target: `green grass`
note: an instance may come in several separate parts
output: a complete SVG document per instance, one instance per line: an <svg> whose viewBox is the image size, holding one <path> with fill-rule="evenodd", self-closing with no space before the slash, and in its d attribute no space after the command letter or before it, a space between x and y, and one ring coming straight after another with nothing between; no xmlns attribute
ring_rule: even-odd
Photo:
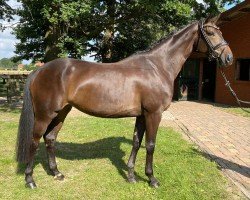
<svg viewBox="0 0 250 200"><path fill-rule="evenodd" d="M14 160L14 154L16 135L18 123L19 112L10 112L0 108L0 199L115 199L179 199L184 200L195 199L199 200L206 199L232 199L231 194L227 192L228 181L222 176L215 163L203 157L199 151L193 146L183 140L180 134L169 128L160 128L158 134L154 162L155 175L161 183L161 186L157 189L150 188L144 174L145 152L144 144L138 154L136 165L136 171L138 179L138 183L134 184L129 184L126 180L126 174L127 170L126 165L131 149L131 142L133 127L133 119L111 119L111 120L89 117L70 117L66 119L63 129L60 131L57 146L57 160L59 169L67 177L62 182L53 180L53 177L47 174L48 170L46 156L43 142L41 142L37 156L34 171L34 177L38 187L36 190L31 190L24 187L23 167L20 168L21 173L16 175L16 169L17 165Z"/></svg>
<svg viewBox="0 0 250 200"><path fill-rule="evenodd" d="M242 116L246 117L250 117L250 108L244 108L244 110L240 109L242 108L236 107L226 107L222 109L225 110L227 112L228 112ZM247 111L244 111L245 110Z"/></svg>

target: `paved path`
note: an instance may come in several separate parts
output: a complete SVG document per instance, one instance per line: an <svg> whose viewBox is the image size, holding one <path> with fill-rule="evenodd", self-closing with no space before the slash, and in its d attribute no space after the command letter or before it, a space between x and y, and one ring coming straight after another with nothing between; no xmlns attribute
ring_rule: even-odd
<svg viewBox="0 0 250 200"><path fill-rule="evenodd" d="M250 200L250 119L245 117L237 116L226 112L210 104L199 103L197 102L181 101L179 102L173 102L168 111L164 112L163 116L163 120L175 121L184 131L206 154L214 159L221 167L225 173L241 190Z"/></svg>

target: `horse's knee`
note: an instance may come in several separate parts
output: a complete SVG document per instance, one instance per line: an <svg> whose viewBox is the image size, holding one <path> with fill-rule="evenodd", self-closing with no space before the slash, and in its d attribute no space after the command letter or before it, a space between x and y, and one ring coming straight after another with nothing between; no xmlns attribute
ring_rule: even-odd
<svg viewBox="0 0 250 200"><path fill-rule="evenodd" d="M133 144L134 147L137 151L140 147L140 144L138 139L136 139Z"/></svg>
<svg viewBox="0 0 250 200"><path fill-rule="evenodd" d="M54 145L56 138L55 134L51 133L50 133L46 135L44 135L44 142L45 140L46 147L50 147L54 146Z"/></svg>
<svg viewBox="0 0 250 200"><path fill-rule="evenodd" d="M52 132L46 135L44 135L44 139L46 147L48 153L49 165L50 168L54 173L58 171L57 168L57 164L56 164L54 156L55 156L54 150L55 146L56 135Z"/></svg>
<svg viewBox="0 0 250 200"><path fill-rule="evenodd" d="M146 149L148 154L153 154L154 152L155 147L155 143L153 142L147 142L146 145Z"/></svg>

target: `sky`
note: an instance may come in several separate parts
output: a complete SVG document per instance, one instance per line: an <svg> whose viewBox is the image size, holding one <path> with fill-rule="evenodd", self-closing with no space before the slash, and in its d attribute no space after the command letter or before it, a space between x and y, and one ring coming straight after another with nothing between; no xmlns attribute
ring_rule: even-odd
<svg viewBox="0 0 250 200"><path fill-rule="evenodd" d="M10 27L3 32L0 31L0 59L3 58L8 58L14 56L15 43L17 42L17 41L14 35L11 34L12 29L11 31ZM15 8L21 5L20 3L19 3L15 0L9 0L8 3L11 7ZM4 22L3 23L1 19L1 23L4 24L8 25L8 23ZM11 22L11 24L15 23L15 21L13 22Z"/></svg>
<svg viewBox="0 0 250 200"><path fill-rule="evenodd" d="M5 58L9 58L15 55L14 51L15 49L15 45L18 41L15 37L15 36L11 34L11 31L13 31L9 28L2 32L0 30L0 59ZM8 3L11 7L15 8L21 5L20 3L15 0L9 0ZM88 61L94 61L94 58L89 56L85 56L84 59ZM10 23L13 24L19 19L16 16L16 20ZM197 2L202 3L204 3L203 0L197 0ZM24 64L26 64L30 62L31 61L23 61ZM226 9L228 9L232 7L233 6L226 6ZM6 22L1 22L4 24L6 24Z"/></svg>

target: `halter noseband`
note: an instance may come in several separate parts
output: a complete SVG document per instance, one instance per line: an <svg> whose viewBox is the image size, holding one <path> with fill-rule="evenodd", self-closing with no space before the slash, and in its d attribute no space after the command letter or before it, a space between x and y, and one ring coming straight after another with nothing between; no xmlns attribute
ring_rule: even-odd
<svg viewBox="0 0 250 200"><path fill-rule="evenodd" d="M214 46L208 38L208 37L205 32L204 29L205 27L209 27L219 30L219 28L211 25L205 25L204 27L203 20L200 20L198 24L199 30L200 28L201 35L200 34L199 36L196 47L196 51L198 51L198 49L197 49L199 44L200 38L202 36L204 39L207 45L209 50L208 51L208 56L209 60L217 59L222 55L218 53L215 51L222 46L228 45L228 44L223 38L222 41L220 43Z"/></svg>

